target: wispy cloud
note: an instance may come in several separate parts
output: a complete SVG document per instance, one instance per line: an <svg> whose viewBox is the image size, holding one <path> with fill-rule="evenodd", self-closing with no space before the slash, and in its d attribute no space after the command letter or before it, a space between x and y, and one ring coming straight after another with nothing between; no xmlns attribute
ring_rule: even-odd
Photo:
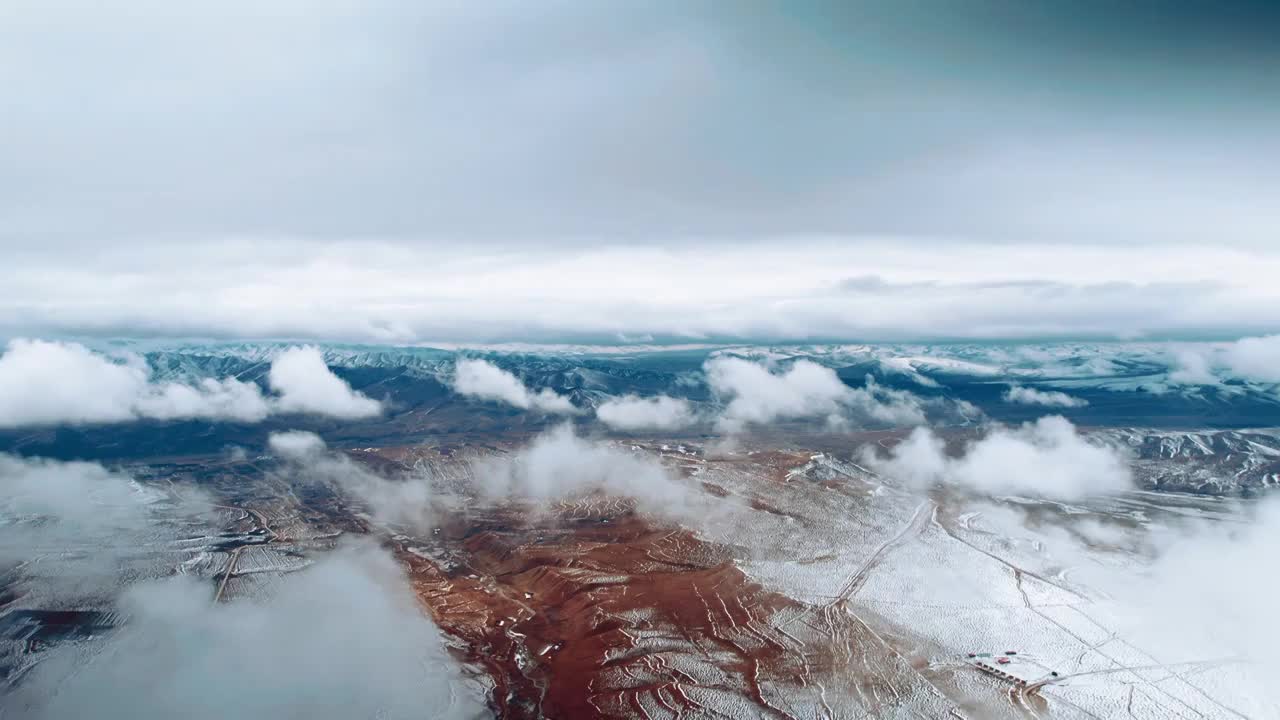
<svg viewBox="0 0 1280 720"><path fill-rule="evenodd" d="M303 483L315 482L328 484L363 503L377 522L425 532L429 530L439 508L435 505L429 476L409 473L397 478L384 477L340 452L331 451L319 435L306 431L284 431L270 434L268 441L269 450L287 462L282 472Z"/></svg>
<svg viewBox="0 0 1280 720"><path fill-rule="evenodd" d="M33 599L53 593L63 604L107 602L127 577L150 571L157 551L166 541L198 537L204 525L201 518L211 508L209 498L197 489L175 485L162 489L142 484L127 473L90 462L67 462L0 454L0 566L22 568L7 579L19 594L29 591Z"/></svg>

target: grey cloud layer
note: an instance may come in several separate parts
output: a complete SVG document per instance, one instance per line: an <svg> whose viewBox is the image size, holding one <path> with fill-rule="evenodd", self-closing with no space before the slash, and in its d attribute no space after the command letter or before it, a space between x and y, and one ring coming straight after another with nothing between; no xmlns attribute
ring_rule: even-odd
<svg viewBox="0 0 1280 720"><path fill-rule="evenodd" d="M1111 4L978 2L956 10L880 2L809 3L799 12L779 2L608 7L590 2L425 4L394 1L129 2L108 9L90 2L18 0L0 8L0 157L0 235L16 242L38 235L74 242L197 235L486 236L752 235L802 232L890 233L954 237L1164 239L1263 242L1274 225L1274 124L1278 113L1264 69L1277 57L1267 29L1277 14L1226 2L1210 12L1187 12L1183 3Z"/></svg>
<svg viewBox="0 0 1280 720"><path fill-rule="evenodd" d="M1280 102L1270 90L1278 12L1256 3L966 3L964 10L872 1L807 3L801 11L773 2L607 6L591 2L422 4L390 0L165 2L130 0L107 7L79 0L18 0L0 6L0 185L0 334L78 333L274 337L386 341L601 340L625 337L809 340L1119 336L1276 331L1277 215Z"/></svg>

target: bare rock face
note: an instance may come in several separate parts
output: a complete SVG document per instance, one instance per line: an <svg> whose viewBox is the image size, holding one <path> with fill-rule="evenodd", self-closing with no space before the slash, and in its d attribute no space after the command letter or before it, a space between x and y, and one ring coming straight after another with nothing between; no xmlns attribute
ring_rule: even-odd
<svg viewBox="0 0 1280 720"><path fill-rule="evenodd" d="M1210 495L1252 494L1268 490L1280 484L1280 433L1274 430L1167 431L1124 428L1098 431L1095 436L1131 452L1135 475L1140 483L1149 489Z"/></svg>
<svg viewBox="0 0 1280 720"><path fill-rule="evenodd" d="M786 716L760 693L762 676L802 687L807 671L801 657L791 652L796 641L772 628L770 621L777 613L798 608L797 603L748 581L724 553L683 531L651 526L629 510L603 500L600 507L544 519L541 525L522 524L515 515L496 515L443 528L442 537L463 563L450 572L405 548L415 588L444 631L466 641L466 658L486 668L494 679L494 708L505 717L636 717L655 707L675 712L712 706Z"/></svg>

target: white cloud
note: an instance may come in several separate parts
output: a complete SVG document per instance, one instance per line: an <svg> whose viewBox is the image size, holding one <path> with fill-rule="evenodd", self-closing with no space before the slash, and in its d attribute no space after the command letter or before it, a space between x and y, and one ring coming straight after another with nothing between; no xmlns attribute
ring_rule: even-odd
<svg viewBox="0 0 1280 720"><path fill-rule="evenodd" d="M268 447L275 454L290 460L301 460L319 455L327 449L327 445L319 435L308 431L284 431L270 434L268 438Z"/></svg>
<svg viewBox="0 0 1280 720"><path fill-rule="evenodd" d="M107 422L133 419L136 415L133 404L146 387L146 371L136 363L126 364L114 363L78 345L19 339L10 342L4 355L0 357L0 425L8 426L62 422Z"/></svg>
<svg viewBox="0 0 1280 720"><path fill-rule="evenodd" d="M1206 353L1190 349L1183 349L1174 354L1173 370L1169 374L1168 379L1171 383L1179 385L1215 385L1220 383L1220 379L1213 373L1211 359Z"/></svg>
<svg viewBox="0 0 1280 720"><path fill-rule="evenodd" d="M1243 338L1227 346L1224 352L1224 363L1229 370L1242 379L1273 383L1280 383L1280 335Z"/></svg>
<svg viewBox="0 0 1280 720"><path fill-rule="evenodd" d="M482 490L492 497L501 498L514 496L545 500L555 500L576 497L598 491L635 499L639 509L663 517L675 519L697 518L701 505L686 487L677 482L663 466L653 458L609 444L580 438L575 434L571 425L566 424L540 435L510 458L482 460L475 465L475 477Z"/></svg>
<svg viewBox="0 0 1280 720"><path fill-rule="evenodd" d="M1280 644L1280 625L1275 620L1274 599L1280 591L1275 573L1264 570L1274 565L1276 547L1280 547L1280 504L1271 498L1251 509L1256 515L1243 524L1233 522L1215 526L1200 525L1179 534L1165 533L1155 536L1155 561L1143 573L1126 572L1111 577L1106 590L1123 603L1124 613L1121 618L1132 637L1166 662L1175 662L1180 658L1235 658L1245 660L1231 669L1233 673L1247 673L1253 680L1248 686L1257 689L1272 711L1280 707L1280 689L1272 680L1280 670L1275 648Z"/></svg>
<svg viewBox="0 0 1280 720"><path fill-rule="evenodd" d="M1255 337L1247 337L1228 343L1204 343L1183 345L1176 348L1172 355L1170 382L1177 384L1198 385L1216 385L1221 383L1223 377L1233 377L1241 380L1264 383L1280 383L1280 334Z"/></svg>
<svg viewBox="0 0 1280 720"><path fill-rule="evenodd" d="M577 411L570 400L548 388L533 393L517 376L485 360L473 359L461 359L455 365L454 388L458 394L501 402L523 409L532 409L551 414L569 414Z"/></svg>
<svg viewBox="0 0 1280 720"><path fill-rule="evenodd" d="M265 399L257 385L228 377L223 379L203 378L191 385L169 382L154 385L136 401L135 408L139 416L163 420L189 418L230 419L245 422L257 422L266 417L272 410L269 401Z"/></svg>
<svg viewBox="0 0 1280 720"><path fill-rule="evenodd" d="M330 371L316 348L292 348L273 359L269 382L279 396L264 396L258 385L233 378L202 378L188 383L154 380L146 362L134 354L112 359L76 343L14 339L0 358L0 427L122 422L143 419L169 420L198 419L259 422L274 413L307 412L345 418L366 417L380 412L381 404L351 390L349 386Z"/></svg>
<svg viewBox="0 0 1280 720"><path fill-rule="evenodd" d="M1045 391L1023 386L1013 385L1003 394L1003 398L1006 402L1029 405L1036 405L1053 407L1074 408L1088 406L1088 401L1067 394L1059 391Z"/></svg>
<svg viewBox="0 0 1280 720"><path fill-rule="evenodd" d="M307 413L350 419L370 417L381 413L382 407L379 402L355 391L328 368L319 349L314 347L295 347L284 351L274 358L269 373L269 385L280 395L276 404L279 411Z"/></svg>
<svg viewBox="0 0 1280 720"><path fill-rule="evenodd" d="M28 706L32 718L127 717L143 720L182 717L198 720L231 717L305 717L337 720L356 717L417 718L427 707L435 717L468 718L483 712L482 699L462 684L460 671L445 652L439 632L424 615L398 564L373 543L353 543L339 548L306 569L285 576L269 596L214 604L212 586L183 576L132 586L120 601L130 620L89 662L75 656L76 649L63 645L25 680L14 701Z"/></svg>
<svg viewBox="0 0 1280 720"><path fill-rule="evenodd" d="M252 422L262 420L268 413L268 405L257 386L230 378L221 380L205 379L192 386L173 382L156 383L150 380L150 370L140 358L130 355L118 362L90 351L80 344L14 339L0 358L0 427L65 423L95 423L127 421L142 418L170 419L185 418L225 419Z"/></svg>
<svg viewBox="0 0 1280 720"><path fill-rule="evenodd" d="M1072 568L1071 577L1097 599L1096 607L1103 610L1111 631L1171 666L1186 662L1224 663L1220 671L1231 674L1231 687L1251 690L1247 695L1218 694L1219 699L1245 717L1271 717L1280 706L1280 687L1270 680L1280 673L1280 660L1274 651L1280 641L1280 626L1275 621L1274 599L1280 588L1275 574L1258 569L1273 566L1275 549L1280 543L1280 503L1269 497L1255 504L1213 503L1216 520L1180 518L1172 523L1157 516L1136 526L1127 519L1102 523L1086 515L1072 515L1047 524L1042 514L1033 518L1024 511L998 506L983 506L979 521L1005 537L1027 537L1055 566ZM1099 551L1099 546L1122 549L1113 562Z"/></svg>
<svg viewBox="0 0 1280 720"><path fill-rule="evenodd" d="M696 418L688 401L663 395L646 398L632 395L610 399L597 408L596 415L599 420L612 428L623 430L672 430L686 427L695 422Z"/></svg>
<svg viewBox="0 0 1280 720"><path fill-rule="evenodd" d="M0 268L0 330L13 335L67 334L306 338L395 342L519 340L617 342L619 337L653 336L661 342L735 338L761 342L845 338L893 341L935 337L988 338L1119 336L1276 326L1267 309L1280 303L1280 248L1250 254L1219 247L1186 246L1175 252L1089 246L918 245L865 238L834 241L787 237L747 244L697 244L681 247L545 247L537 253L480 253L455 246L383 241L265 239L97 249L77 255L46 256L10 253ZM883 279L879 285L847 284L851 268L875 267ZM654 287L670 288L659 303L635 303ZM998 266L979 261L994 252L1003 258Z"/></svg>
<svg viewBox="0 0 1280 720"><path fill-rule="evenodd" d="M916 428L885 455L877 454L872 448L864 448L863 455L866 463L880 473L915 486L925 486L942 480L947 476L952 460L946 456L945 442L926 427L921 426Z"/></svg>
<svg viewBox="0 0 1280 720"><path fill-rule="evenodd" d="M798 360L781 372L773 372L766 366L736 357L722 355L711 358L704 365L708 383L715 393L729 401L717 423L721 431L736 432L750 425L762 425L780 419L823 418L836 423L844 421L851 412L883 422L895 424L912 424L923 422L924 415L917 398L909 393L880 387L869 377L865 389L855 389L845 385L831 369L806 360Z"/></svg>
<svg viewBox="0 0 1280 720"><path fill-rule="evenodd" d="M919 486L940 482L955 483L986 494L1027 494L1067 500L1122 491L1132 486L1132 474L1125 457L1116 449L1091 442L1079 434L1070 422L1059 416L1047 416L1017 428L994 427L984 437L968 444L956 458L946 455L944 442L926 427L917 428L901 443L882 456L868 449L864 454L866 461L885 475Z"/></svg>

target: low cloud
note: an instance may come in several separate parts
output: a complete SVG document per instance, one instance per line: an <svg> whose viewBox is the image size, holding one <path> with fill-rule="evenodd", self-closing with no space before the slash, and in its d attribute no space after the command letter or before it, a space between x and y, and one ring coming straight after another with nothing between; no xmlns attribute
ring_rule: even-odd
<svg viewBox="0 0 1280 720"><path fill-rule="evenodd" d="M483 713L483 700L445 653L439 633L423 613L393 557L371 543L350 543L324 556L308 569L282 576L266 594L225 604L214 603L214 586L206 580L182 574L130 585L138 577L155 577L158 555L170 552L175 561L187 556L201 536L217 542L202 495L174 485L156 489L95 463L53 461L0 455L0 563L20 569L6 583L32 606L111 608L128 619L118 631L45 649L16 686L6 689L3 706L17 716L38 720L74 717L151 718L296 717L333 718L371 717L418 718L426 706L438 717L471 718ZM296 457L305 457L303 437L295 435L272 446L294 448Z"/></svg>
<svg viewBox="0 0 1280 720"><path fill-rule="evenodd" d="M182 576L130 587L120 602L131 621L115 636L108 638L95 657L84 658L71 648L56 650L6 702L32 718L105 717L155 718L296 717L344 719L358 717L417 718L429 707L433 717L470 718L484 711L480 699L461 684L461 675L445 652L439 632L424 615L395 560L371 543L352 543L339 548L305 570L285 576L271 596L214 605L212 585Z"/></svg>
<svg viewBox="0 0 1280 720"><path fill-rule="evenodd" d="M113 358L93 351L77 343L19 339L11 341L0 359L0 427L127 422L142 419L166 420L195 419L258 422L275 413L309 413L345 418L367 417L382 411L379 403L351 390L350 386L331 372L317 348L291 348L273 359L268 382L277 396L264 395L258 385L233 378L203 378L189 383L153 380L151 368L139 356L128 354Z"/></svg>
<svg viewBox="0 0 1280 720"><path fill-rule="evenodd" d="M894 425L907 425L922 423L925 417L918 398L909 393L879 386L868 376L866 388L852 388L844 384L832 369L804 360L798 360L780 372L774 372L764 365L732 356L716 356L704 363L708 383L716 395L729 400L716 425L724 432L738 432L752 425L764 425L779 419L822 418L833 424L844 423L852 415Z"/></svg>
<svg viewBox="0 0 1280 720"><path fill-rule="evenodd" d="M1035 405L1051 407L1076 408L1087 406L1089 401L1058 391L1044 391L1028 387L1013 385L1002 396L1006 402L1028 405Z"/></svg>
<svg viewBox="0 0 1280 720"><path fill-rule="evenodd" d="M663 395L646 398L632 395L615 398L600 405L596 411L597 418L609 427L620 430L674 430L684 428L696 422L696 418L688 401Z"/></svg>
<svg viewBox="0 0 1280 720"><path fill-rule="evenodd" d="M285 431L270 434L268 440L268 446L271 451L278 456L288 460L299 461L318 456L327 449L326 444L320 436L315 433L307 431Z"/></svg>
<svg viewBox="0 0 1280 720"><path fill-rule="evenodd" d="M0 510L7 517L36 518L45 529L57 531L54 526L68 526L76 530L107 530L123 524L139 524L145 514L145 505L160 495L137 485L129 476L109 471L99 463L81 462L63 462L38 458L24 458L0 454Z"/></svg>
<svg viewBox="0 0 1280 720"><path fill-rule="evenodd" d="M69 462L0 455L0 564L27 561L43 552L58 554L61 548L105 543L106 547L114 546L123 538L136 538L151 517L147 506L164 500L164 493L140 486L125 474L115 473L94 462Z"/></svg>
<svg viewBox="0 0 1280 720"><path fill-rule="evenodd" d="M566 499L600 492L634 499L641 511L676 520L696 517L697 502L687 487L676 481L667 469L654 459L610 444L581 438L575 434L571 425L565 424L541 435L509 458L480 460L475 466L475 477L482 491L494 498L518 497L544 501Z"/></svg>
<svg viewBox="0 0 1280 720"><path fill-rule="evenodd" d="M1223 354L1224 365L1235 375L1243 379L1269 383L1280 383L1280 334L1271 336L1243 338L1227 346Z"/></svg>
<svg viewBox="0 0 1280 720"><path fill-rule="evenodd" d="M1180 658L1244 660L1231 668L1232 673L1247 673L1250 679L1240 686L1258 689L1271 711L1280 706L1280 689L1272 680L1280 670L1275 648L1280 644L1280 625L1275 622L1274 599L1280 591L1280 581L1267 569L1274 564L1275 548L1280 546L1280 503L1271 498L1251 509L1254 516L1241 523L1199 524L1190 531L1156 537L1155 561L1140 575L1129 571L1110 578L1113 583L1106 588L1128 611L1121 619L1151 652L1171 663Z"/></svg>
<svg viewBox="0 0 1280 720"><path fill-rule="evenodd" d="M458 361L455 366L454 387L459 394L508 404L518 408L535 410L550 414L570 414L577 411L568 398L560 395L548 388L535 392L531 390L515 375L487 361L478 359L464 359Z"/></svg>
<svg viewBox="0 0 1280 720"><path fill-rule="evenodd" d="M1173 370L1169 373L1168 380L1172 383L1178 385L1215 385L1220 383L1220 379L1214 374L1210 357L1205 353L1192 350L1183 350L1175 353L1173 361Z"/></svg>
<svg viewBox="0 0 1280 720"><path fill-rule="evenodd" d="M1267 384L1280 383L1280 334L1256 337L1246 337L1230 343L1189 345L1179 348L1171 357L1169 380L1175 384L1194 385L1219 385L1224 377Z"/></svg>
<svg viewBox="0 0 1280 720"><path fill-rule="evenodd" d="M1196 520L1181 514L1176 522L1156 514L1139 524L1104 513L1056 517L1001 505L980 505L974 524L1007 539L1027 540L1053 565L1069 569L1075 585L1095 596L1106 611L1107 623L1115 634L1172 666L1188 661L1223 666L1216 671L1231 676L1229 688L1248 689L1249 693L1214 693L1242 717L1268 717L1280 704L1280 689L1272 680L1280 670L1275 650L1280 641L1280 626L1274 620L1274 599L1280 588L1274 573L1263 571L1274 563L1275 548L1280 545L1280 502L1273 498L1235 508L1228 504L1212 503L1216 511ZM1103 555L1110 550L1116 550L1115 563Z"/></svg>
<svg viewBox="0 0 1280 720"><path fill-rule="evenodd" d="M155 551L167 540L198 535L201 530L186 528L210 507L206 496L190 488L170 485L163 490L138 483L129 475L92 462L66 462L0 454L0 567L22 566L22 571L8 580L12 587L32 588L35 595L56 591L60 602L96 602L114 593L122 577L153 567Z"/></svg>
<svg viewBox="0 0 1280 720"><path fill-rule="evenodd" d="M1047 416L1015 428L998 427L967 445L957 457L948 456L943 441L928 428L918 427L902 442L882 456L868 449L864 454L865 461L882 474L922 487L941 482L957 484L988 495L1024 494L1070 501L1093 495L1119 492L1132 487L1132 474L1125 457L1116 449L1091 442L1080 435L1069 421L1059 416Z"/></svg>
<svg viewBox="0 0 1280 720"><path fill-rule="evenodd" d="M256 385L228 378L222 380L206 379L192 385L169 382L152 382L147 364L138 356L126 356L117 361L91 351L80 344L17 339L10 342L0 361L0 427L70 423L104 423L128 421L143 418L166 419L193 418L237 420L244 422L258 422L269 414L269 405Z"/></svg>
<svg viewBox="0 0 1280 720"><path fill-rule="evenodd" d="M274 357L269 374L269 384L280 396L276 404L280 412L307 413L349 419L372 417L381 413L382 407L380 403L354 390L328 368L318 348L309 346L288 349Z"/></svg>

